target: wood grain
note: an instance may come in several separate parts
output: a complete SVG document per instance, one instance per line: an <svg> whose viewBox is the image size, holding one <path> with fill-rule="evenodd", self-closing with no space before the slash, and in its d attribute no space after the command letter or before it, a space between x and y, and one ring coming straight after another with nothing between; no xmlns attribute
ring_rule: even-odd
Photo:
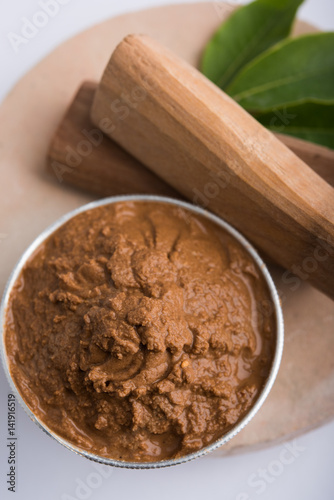
<svg viewBox="0 0 334 500"><path fill-rule="evenodd" d="M160 179L104 134L99 135L90 118L90 110L98 83L92 82L84 82L76 93L57 129L51 141L47 157L47 167L50 173L57 179L86 191L102 196L137 193L166 195L174 197L178 195L175 190ZM327 148L292 137L277 133L277 137L324 179L334 187L334 151Z"/></svg>
<svg viewBox="0 0 334 500"><path fill-rule="evenodd" d="M74 98L51 141L47 157L47 163L48 169L60 182L64 181L72 185L101 196L119 195L131 193L148 194L155 194L176 197L177 192L106 136L91 123L90 116L90 110L97 84L90 82L85 82L79 89Z"/></svg>
<svg viewBox="0 0 334 500"><path fill-rule="evenodd" d="M118 46L111 57L95 95L91 115L93 123L145 165L189 199L211 210L235 226L276 262L295 273L302 280L307 280L330 297L334 299L334 189L227 95L186 62L149 37L133 35L125 38Z"/></svg>
<svg viewBox="0 0 334 500"><path fill-rule="evenodd" d="M283 134L273 134L282 142L329 184L334 187L334 150L307 141Z"/></svg>

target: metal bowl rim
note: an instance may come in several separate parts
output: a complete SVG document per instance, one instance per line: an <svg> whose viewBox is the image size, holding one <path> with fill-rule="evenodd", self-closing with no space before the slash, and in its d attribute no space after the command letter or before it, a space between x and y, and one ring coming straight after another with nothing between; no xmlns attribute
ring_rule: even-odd
<svg viewBox="0 0 334 500"><path fill-rule="evenodd" d="M240 232L224 220L201 207L176 199L155 195L123 195L109 197L94 201L79 207L62 216L40 233L28 247L17 262L6 284L1 302L0 311L1 322L0 327L1 338L0 343L0 353L3 366L8 382L16 398L29 417L48 435L70 450L93 461L103 464L122 468L139 469L149 469L167 467L187 462L205 455L226 443L242 430L251 420L261 407L270 392L278 372L283 350L284 336L284 326L282 310L278 293L267 267L255 249ZM128 462L111 459L90 453L72 444L59 436L38 418L34 414L24 400L11 377L5 344L5 323L7 306L11 291L25 264L35 251L51 234L68 221L80 213L102 206L119 202L129 202L131 201L143 201L164 203L180 207L205 217L224 229L236 239L254 259L265 280L269 290L271 299L275 309L276 323L276 344L271 369L266 382L255 403L242 419L228 432L215 442L193 453L178 458L151 462Z"/></svg>

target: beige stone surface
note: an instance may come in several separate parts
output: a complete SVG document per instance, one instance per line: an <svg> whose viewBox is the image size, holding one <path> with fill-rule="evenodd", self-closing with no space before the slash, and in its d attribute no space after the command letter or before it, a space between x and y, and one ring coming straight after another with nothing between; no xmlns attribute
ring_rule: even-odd
<svg viewBox="0 0 334 500"><path fill-rule="evenodd" d="M223 16L231 12L231 7L225 4L220 9L214 1L200 4L168 6L126 15L108 20L66 41L21 79L8 95L0 107L0 255L1 259L0 278L0 288L1 294L14 264L30 242L47 226L63 214L94 198L88 195L68 188L56 180L46 176L44 165L48 144L67 105L83 80L98 80L114 47L128 33L145 33L157 39L193 64L197 64L203 47L216 27L222 22ZM294 291L282 281L283 270L272 268L277 285L284 295L283 305L286 329L286 340L281 368L274 387L263 407L250 424L228 444L215 452L217 457L225 453L239 452L272 444L316 427L334 417L334 303L314 289L303 283ZM298 23L297 31L305 32L311 29L304 24Z"/></svg>

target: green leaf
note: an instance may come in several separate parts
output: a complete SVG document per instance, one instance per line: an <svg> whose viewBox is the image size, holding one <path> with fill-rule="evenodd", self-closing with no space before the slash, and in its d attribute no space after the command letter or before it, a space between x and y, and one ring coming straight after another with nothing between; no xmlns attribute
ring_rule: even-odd
<svg viewBox="0 0 334 500"><path fill-rule="evenodd" d="M223 89L233 80L242 67L268 48L285 38L289 34L297 9L304 0L257 0L236 10L221 26L205 48L201 64L201 70L213 82Z"/></svg>
<svg viewBox="0 0 334 500"><path fill-rule="evenodd" d="M301 138L305 140L323 145L328 147L334 149L334 104L329 105L312 102L289 107L278 108L270 112L254 115L257 120L272 131L290 135Z"/></svg>
<svg viewBox="0 0 334 500"><path fill-rule="evenodd" d="M326 103L334 103L334 33L317 33L303 36L298 38L285 40L267 51L247 65L239 74L227 89L228 93L242 106L251 112L265 111L285 105L291 105L311 100Z"/></svg>

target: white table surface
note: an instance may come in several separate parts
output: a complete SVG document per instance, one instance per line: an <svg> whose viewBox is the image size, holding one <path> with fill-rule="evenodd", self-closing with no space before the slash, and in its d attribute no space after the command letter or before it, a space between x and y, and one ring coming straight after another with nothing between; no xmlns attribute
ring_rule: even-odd
<svg viewBox="0 0 334 500"><path fill-rule="evenodd" d="M0 498L4 500L12 498L19 500L86 500L136 498L140 500L174 499L247 500L261 499L280 500L284 498L299 500L334 500L334 421L291 442L260 451L223 458L213 455L178 467L149 471L138 471L114 469L94 464L70 452L48 437L30 421L21 408L16 409L17 429L17 480L15 493L9 492L6 484L8 468L7 427L7 395L10 390L2 370L0 370ZM170 3L181 3L176 0L80 0L61 0L63 4L56 16L27 43L19 46L16 53L8 38L9 32L20 33L23 18L31 19L39 9L39 0L15 0L0 3L0 52L1 62L0 101L20 77L60 43L78 32L108 17L133 10ZM325 30L334 30L334 0L307 0L299 12L299 17L316 25ZM291 451L282 452L287 445Z"/></svg>

